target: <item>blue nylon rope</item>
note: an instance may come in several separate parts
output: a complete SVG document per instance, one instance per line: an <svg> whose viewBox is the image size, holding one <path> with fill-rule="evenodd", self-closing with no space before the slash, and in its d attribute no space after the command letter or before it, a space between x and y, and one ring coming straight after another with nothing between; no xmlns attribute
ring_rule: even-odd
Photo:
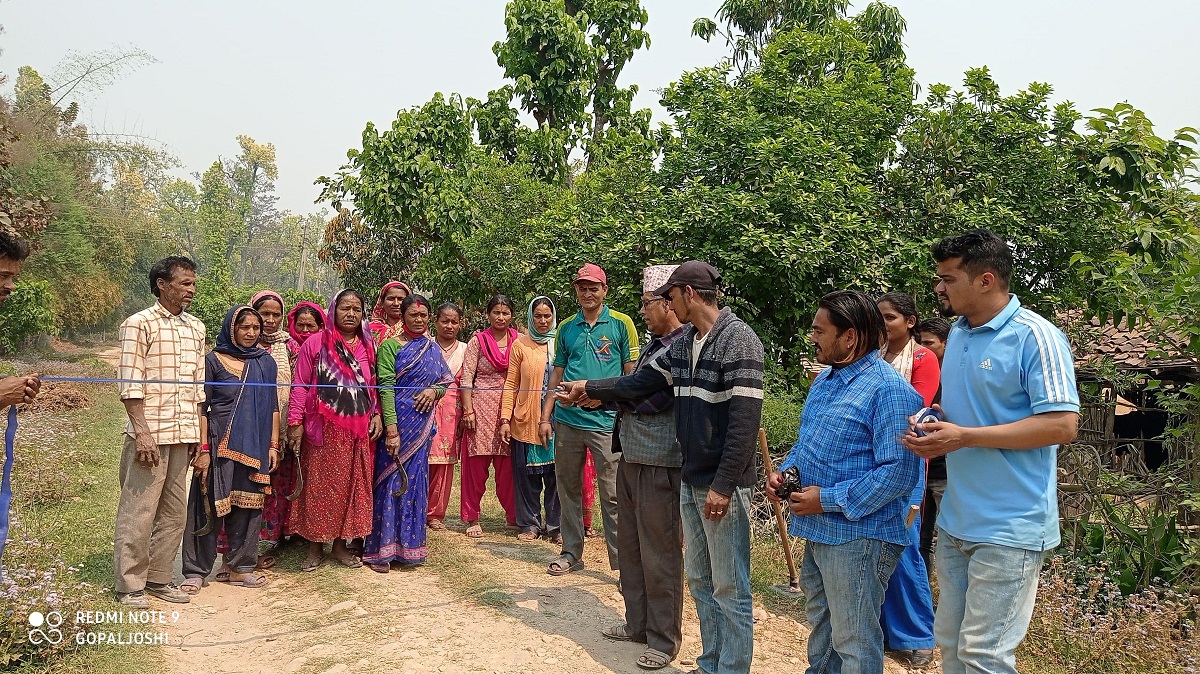
<svg viewBox="0 0 1200 674"><path fill-rule="evenodd" d="M281 384L266 382L208 382L189 380L163 380L141 379L99 378L52 376L44 375L39 377L42 382L105 383L126 383L155 384L185 386L229 386L272 387L287 386L291 388L342 388L336 384ZM370 386L362 386L358 388L397 390L423 390L431 387L421 386L395 386L374 385ZM506 390L502 387L471 387L452 385L447 389L462 391L497 391ZM516 388L507 390L518 391L545 391L541 388Z"/></svg>
<svg viewBox="0 0 1200 674"><path fill-rule="evenodd" d="M15 437L18 425L16 405L12 405L8 407L7 424L5 435L5 457L2 480L0 480L0 566L2 566L2 559L9 528L9 513L12 496L11 483L11 473L14 461L14 455Z"/></svg>

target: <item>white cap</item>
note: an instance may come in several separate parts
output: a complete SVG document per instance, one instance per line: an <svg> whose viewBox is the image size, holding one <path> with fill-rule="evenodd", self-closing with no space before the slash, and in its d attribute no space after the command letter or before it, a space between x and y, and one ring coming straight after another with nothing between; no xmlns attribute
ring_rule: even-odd
<svg viewBox="0 0 1200 674"><path fill-rule="evenodd" d="M647 267L643 271L643 293L652 293L665 284L678 265L656 265Z"/></svg>

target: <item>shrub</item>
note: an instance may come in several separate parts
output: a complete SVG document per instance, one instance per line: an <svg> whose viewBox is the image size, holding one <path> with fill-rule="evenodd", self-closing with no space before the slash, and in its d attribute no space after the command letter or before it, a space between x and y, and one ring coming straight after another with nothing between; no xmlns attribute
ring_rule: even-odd
<svg viewBox="0 0 1200 674"><path fill-rule="evenodd" d="M53 334L55 330L54 314L51 308L53 297L48 283L44 281L38 282L22 282L17 289L0 307L0 354L10 354L30 339L41 334Z"/></svg>

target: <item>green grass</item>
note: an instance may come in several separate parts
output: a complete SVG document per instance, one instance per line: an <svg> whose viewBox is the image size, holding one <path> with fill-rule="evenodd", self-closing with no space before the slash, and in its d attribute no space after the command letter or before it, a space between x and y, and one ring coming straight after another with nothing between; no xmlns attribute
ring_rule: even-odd
<svg viewBox="0 0 1200 674"><path fill-rule="evenodd" d="M113 532L119 492L118 477L123 427L125 419L123 406L113 391L97 391L94 395L97 402L91 409L68 412L60 416L75 432L58 436L50 451L75 452L78 460L62 464L80 490L73 497L56 504L43 506L33 505L16 510L15 517L20 519L25 533L50 544L57 557L67 564L80 567L77 578L93 585L95 595L88 606L93 610L119 610L111 592L113 581ZM78 648L45 661L22 664L14 670L21 674L49 674L61 672L92 674L133 671L148 674L165 671L166 663L159 647L151 646L104 646ZM10 546L6 559L7 564L47 562L34 552L18 560L8 556L15 546ZM20 434L36 434L39 430L26 424L20 427ZM20 484L14 490L20 495Z"/></svg>

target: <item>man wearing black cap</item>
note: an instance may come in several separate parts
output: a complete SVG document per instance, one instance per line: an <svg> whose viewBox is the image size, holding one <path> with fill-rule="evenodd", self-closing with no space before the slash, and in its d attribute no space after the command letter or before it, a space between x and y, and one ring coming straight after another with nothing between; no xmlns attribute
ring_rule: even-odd
<svg viewBox="0 0 1200 674"><path fill-rule="evenodd" d="M754 455L762 408L764 355L762 343L750 327L716 302L721 273L702 261L689 261L679 266L655 293L667 299L680 321L691 324L669 349L647 366L625 377L565 383L558 397L565 400L627 400L640 398L674 387L676 431L683 455L680 507L687 549L685 564L689 588L697 606L703 640L703 652L697 660L698 669L709 674L750 672L753 649L753 621L749 574L750 567L749 492L755 481Z"/></svg>

